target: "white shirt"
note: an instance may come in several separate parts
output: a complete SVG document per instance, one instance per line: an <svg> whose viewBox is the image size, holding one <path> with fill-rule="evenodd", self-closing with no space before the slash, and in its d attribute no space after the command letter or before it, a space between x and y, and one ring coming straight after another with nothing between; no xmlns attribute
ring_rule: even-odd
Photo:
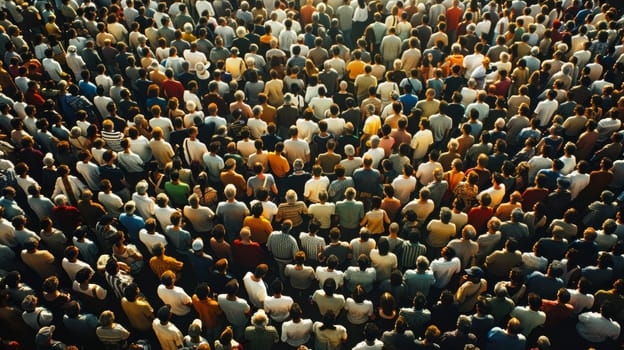
<svg viewBox="0 0 624 350"><path fill-rule="evenodd" d="M279 41L278 39L280 49L284 51L288 51L290 49L291 45L295 44L297 40L297 35L295 31L291 29L292 30L283 30L279 35Z"/></svg>
<svg viewBox="0 0 624 350"><path fill-rule="evenodd" d="M536 118L540 121L540 126L543 127L547 126L549 124L552 117L558 108L559 104L555 99L551 100L547 99L538 103L536 108L534 112L536 114Z"/></svg>
<svg viewBox="0 0 624 350"><path fill-rule="evenodd" d="M128 173L140 173L144 171L143 167L144 163L140 156L130 150L130 153L122 152L118 153L118 162L122 169L124 169Z"/></svg>
<svg viewBox="0 0 624 350"><path fill-rule="evenodd" d="M183 316L189 313L191 309L187 304L191 304L192 300L190 297L181 287L175 286L171 289L169 289L162 284L157 287L157 293L159 297L163 302L163 303L171 305L171 312L175 315L179 316Z"/></svg>
<svg viewBox="0 0 624 350"><path fill-rule="evenodd" d="M570 187L569 189L571 193L571 198L573 201L588 184L589 184L590 176L589 174L584 174L580 173L576 170L566 176L570 181Z"/></svg>
<svg viewBox="0 0 624 350"><path fill-rule="evenodd" d="M591 342L600 343L608 339L617 340L621 330L621 326L616 321L612 321L604 317L600 313L594 312L588 312L579 315L579 321L576 326L577 331L581 337Z"/></svg>
<svg viewBox="0 0 624 350"><path fill-rule="evenodd" d="M171 219L170 218L172 213L176 212L176 210L168 206L164 208L158 207L154 207L154 215L159 223L163 232L165 231L167 226L172 224L171 223Z"/></svg>
<svg viewBox="0 0 624 350"><path fill-rule="evenodd" d="M573 305L575 314L578 314L585 310L588 310L592 308L594 303L594 298L593 294L589 293L587 294L583 294L576 289L567 289L570 294L570 299L569 304Z"/></svg>
<svg viewBox="0 0 624 350"><path fill-rule="evenodd" d="M311 120L306 120L301 118L296 121L296 126L298 130L298 138L307 142L310 142L312 136L320 131L317 123Z"/></svg>
<svg viewBox="0 0 624 350"><path fill-rule="evenodd" d="M334 137L339 137L342 133L346 124L345 120L343 118L337 117L332 117L324 119L328 126L327 131L334 135Z"/></svg>
<svg viewBox="0 0 624 350"><path fill-rule="evenodd" d="M366 322L373 313L373 305L371 301L365 300L359 304L355 302L353 298L347 298L345 305L345 309L347 312L347 318L350 323L358 325Z"/></svg>
<svg viewBox="0 0 624 350"><path fill-rule="evenodd" d="M326 267L318 266L316 269L316 277L319 282L319 287L321 288L327 279L332 278L336 283L337 288L339 288L343 285L344 281L344 272L338 270L328 271Z"/></svg>
<svg viewBox="0 0 624 350"><path fill-rule="evenodd" d="M183 141L184 155L189 165L194 161L203 162L203 155L208 152L206 145L197 139L193 140L188 138Z"/></svg>
<svg viewBox="0 0 624 350"><path fill-rule="evenodd" d="M331 216L335 214L335 203L327 202L323 204L317 203L311 204L308 209L308 214L318 220L320 224L320 228L325 229L329 229L331 226Z"/></svg>
<svg viewBox="0 0 624 350"><path fill-rule="evenodd" d="M111 192L112 193L107 194L103 192L98 192L98 200L106 209L108 213L116 217L117 217L121 214L124 203L121 198L117 195Z"/></svg>
<svg viewBox="0 0 624 350"><path fill-rule="evenodd" d="M372 159L372 167L373 169L377 169L379 165L379 164L383 159L385 157L385 153L384 149L380 147L375 147L377 148L372 148L367 151L364 155L370 155Z"/></svg>
<svg viewBox="0 0 624 350"><path fill-rule="evenodd" d="M49 74L50 78L56 82L59 82L62 78L61 79L61 74L63 71L61 65L57 61L52 58L44 58L42 62L42 65L45 71Z"/></svg>
<svg viewBox="0 0 624 350"><path fill-rule="evenodd" d="M92 268L85 262L78 260L74 262L70 262L67 258L63 258L62 261L62 265L63 269L67 274L72 281L74 281L78 272L84 268L88 268L91 272L94 272Z"/></svg>
<svg viewBox="0 0 624 350"><path fill-rule="evenodd" d="M434 142L432 130L426 129L424 130L420 130L414 134L413 138L412 138L410 146L414 149L413 155L413 159L418 160L423 159L427 152L427 151Z"/></svg>
<svg viewBox="0 0 624 350"><path fill-rule="evenodd" d="M154 331L163 350L173 350L177 349L183 345L183 335L180 331L172 322L168 322L166 325L162 325L159 319L154 319L152 325Z"/></svg>
<svg viewBox="0 0 624 350"><path fill-rule="evenodd" d="M251 303L258 308L262 308L264 301L267 297L267 289L265 284L263 280L257 281L257 282L252 280L253 272L247 272L243 279L244 285Z"/></svg>
<svg viewBox="0 0 624 350"><path fill-rule="evenodd" d="M341 160L339 164L345 168L345 176L352 176L354 171L362 166L362 158L360 157L355 157L352 159L348 159L348 158Z"/></svg>
<svg viewBox="0 0 624 350"><path fill-rule="evenodd" d="M295 348L305 344L309 341L312 330L312 321L309 319L303 319L296 323L293 320L282 323L281 341L286 343Z"/></svg>
<svg viewBox="0 0 624 350"><path fill-rule="evenodd" d="M271 222L273 221L273 217L277 214L278 210L278 207L276 203L266 200L268 201L263 201L261 202L257 200L252 200L250 203L250 207L252 207L257 203L261 203L263 208L262 216L264 217Z"/></svg>
<svg viewBox="0 0 624 350"><path fill-rule="evenodd" d="M372 265L375 268L377 276L377 281L382 281L386 279L390 278L391 271L398 267L398 261L396 255L393 253L389 252L385 255L381 255L378 249L373 249L370 253L370 257Z"/></svg>
<svg viewBox="0 0 624 350"><path fill-rule="evenodd" d="M267 297L264 301L264 309L266 313L270 315L271 319L277 322L282 322L289 318L290 309L293 303L293 299L291 297L282 295L278 298L272 297Z"/></svg>
<svg viewBox="0 0 624 350"><path fill-rule="evenodd" d="M137 214L146 219L154 216L154 211L155 203L147 194L141 195L136 192L132 194L132 200L135 201Z"/></svg>
<svg viewBox="0 0 624 350"><path fill-rule="evenodd" d="M149 120L149 124L152 129L159 127L161 128L163 132L163 137L161 137L165 140L169 140L169 136L171 132L173 129L173 125L170 119L161 117L157 117L159 118L152 118Z"/></svg>
<svg viewBox="0 0 624 350"><path fill-rule="evenodd" d="M328 97L323 97L317 96L319 97L314 97L310 99L309 107L313 108L315 118L319 120L325 119L325 112L330 108L333 103L332 99Z"/></svg>
<svg viewBox="0 0 624 350"><path fill-rule="evenodd" d="M463 66L465 69L465 75L464 75L466 79L470 79L471 76L474 69L482 65L482 62L484 58L483 54L478 53L480 54L473 54L465 56L463 62Z"/></svg>
<svg viewBox="0 0 624 350"><path fill-rule="evenodd" d="M436 280L434 286L437 288L442 288L446 287L453 275L461 271L461 263L459 258L455 257L448 261L443 258L440 258L433 261L430 266Z"/></svg>
<svg viewBox="0 0 624 350"><path fill-rule="evenodd" d="M263 120L261 119L251 118L247 120L247 125L250 131L251 136L254 140L255 139L261 138L261 136L267 133L267 123Z"/></svg>
<svg viewBox="0 0 624 350"><path fill-rule="evenodd" d="M163 243L164 246L167 246L167 241L165 236L157 232L153 234L148 233L146 229L141 229L139 232L139 237L140 241L144 244L150 253L153 255L152 250L155 244L159 243Z"/></svg>
<svg viewBox="0 0 624 350"><path fill-rule="evenodd" d="M401 204L402 205L406 204L410 199L411 193L415 190L417 181L415 177L409 175L406 179L404 175L400 175L394 179L391 185L394 189L395 193L395 197L400 200Z"/></svg>
<svg viewBox="0 0 624 350"><path fill-rule="evenodd" d="M317 179L313 177L305 183L304 190L304 197L308 198L310 202L316 203L320 201L318 196L321 191L327 190L330 183L329 179L325 176L321 176L321 177Z"/></svg>
<svg viewBox="0 0 624 350"><path fill-rule="evenodd" d="M284 152L291 166L295 160L299 158L305 162L307 157L310 153L310 149L308 143L300 139L295 140L293 139L289 139L284 142Z"/></svg>
<svg viewBox="0 0 624 350"><path fill-rule="evenodd" d="M197 63L203 63L204 65L208 62L206 57L205 54L199 51L192 52L188 49L184 51L183 56L186 61L189 62L189 71L193 73L195 72L195 67Z"/></svg>
<svg viewBox="0 0 624 350"><path fill-rule="evenodd" d="M504 184L500 184L498 189L496 189L492 186L481 192L476 196L477 200L480 200L481 196L486 193L490 195L492 200L491 205L494 209L495 208L501 203L506 192L505 191L505 186Z"/></svg>
<svg viewBox="0 0 624 350"><path fill-rule="evenodd" d="M129 139L130 147L131 151L139 155L143 162L148 162L152 157L151 149L149 145L149 140L145 137L140 135L135 139Z"/></svg>
<svg viewBox="0 0 624 350"><path fill-rule="evenodd" d="M91 283L89 284L88 285L87 289L83 290L80 286L81 285L77 281L73 281L72 286L72 290L89 296L90 297L95 297L100 300L104 300L106 298L107 294L107 290L96 284Z"/></svg>
<svg viewBox="0 0 624 350"><path fill-rule="evenodd" d="M209 207L203 206L199 206L198 208L194 208L190 206L185 206L183 210L184 217L190 222L195 230L200 232L208 230L212 227L212 218L214 217L214 213Z"/></svg>

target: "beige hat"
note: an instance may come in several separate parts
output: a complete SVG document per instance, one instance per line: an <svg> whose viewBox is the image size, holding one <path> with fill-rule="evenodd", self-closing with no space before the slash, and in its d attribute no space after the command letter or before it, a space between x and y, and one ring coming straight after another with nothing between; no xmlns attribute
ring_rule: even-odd
<svg viewBox="0 0 624 350"><path fill-rule="evenodd" d="M198 79L205 80L209 78L210 76L209 72L205 69L208 68L202 63L200 62L196 64L195 68Z"/></svg>

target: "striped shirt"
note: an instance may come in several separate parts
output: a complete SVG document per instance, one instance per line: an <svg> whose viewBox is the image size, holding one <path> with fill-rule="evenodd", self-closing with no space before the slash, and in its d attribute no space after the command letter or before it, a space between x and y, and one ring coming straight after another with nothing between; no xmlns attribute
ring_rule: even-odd
<svg viewBox="0 0 624 350"><path fill-rule="evenodd" d="M106 271L105 278L109 285L113 290L117 298L121 299L124 295L124 291L126 287L132 283L133 279L130 275L126 275L120 272L115 275L110 274Z"/></svg>
<svg viewBox="0 0 624 350"><path fill-rule="evenodd" d="M123 133L114 131L111 132L102 130L101 133L102 138L110 149L116 152L123 152L123 147L121 147L120 143L121 141L124 137Z"/></svg>
<svg viewBox="0 0 624 350"><path fill-rule="evenodd" d="M318 255L326 245L324 238L315 235L311 235L310 233L303 232L299 235L299 239L303 250L306 254L308 260L318 261L317 260Z"/></svg>
<svg viewBox="0 0 624 350"><path fill-rule="evenodd" d="M294 203L281 203L278 208L277 213L278 221L282 221L288 219L292 221L293 228L299 226L303 223L302 215L307 214L307 207L304 202L298 201Z"/></svg>
<svg viewBox="0 0 624 350"><path fill-rule="evenodd" d="M276 260L292 261L295 254L298 250L298 246L295 238L288 234L286 234L280 231L273 231L269 236L267 242L267 248L273 255Z"/></svg>
<svg viewBox="0 0 624 350"><path fill-rule="evenodd" d="M410 269L416 267L416 259L421 255L425 255L427 251L426 246L418 242L414 243L410 241L404 241L402 246L401 257L399 266L403 269Z"/></svg>

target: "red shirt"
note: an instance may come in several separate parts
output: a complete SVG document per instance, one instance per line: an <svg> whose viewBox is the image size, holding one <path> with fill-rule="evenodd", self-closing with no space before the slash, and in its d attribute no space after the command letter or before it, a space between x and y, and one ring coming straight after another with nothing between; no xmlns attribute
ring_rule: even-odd
<svg viewBox="0 0 624 350"><path fill-rule="evenodd" d="M484 208L480 206L479 207L475 207L471 209L468 213L468 223L474 226L477 232L484 232L486 228L487 223L492 216L493 216L494 212L493 208L489 207Z"/></svg>
<svg viewBox="0 0 624 350"><path fill-rule="evenodd" d="M184 86L180 82L171 79L167 79L162 82L161 86L163 90L164 94L167 98L176 97L180 102L184 101Z"/></svg>
<svg viewBox="0 0 624 350"><path fill-rule="evenodd" d="M446 12L447 26L447 30L450 31L455 30L458 28L459 24L462 14L462 10L458 7L450 7Z"/></svg>
<svg viewBox="0 0 624 350"><path fill-rule="evenodd" d="M534 204L545 199L549 192L548 189L542 188L531 187L526 189L522 195L523 199L522 205L525 212L533 210Z"/></svg>
<svg viewBox="0 0 624 350"><path fill-rule="evenodd" d="M25 94L24 99L24 100L27 104L31 104L37 107L41 107L45 104L45 99L40 95L38 90L32 89L28 89Z"/></svg>
<svg viewBox="0 0 624 350"><path fill-rule="evenodd" d="M255 242L251 242L251 244L244 244L238 239L233 242L233 258L235 262L236 260L236 265L240 267L240 269L246 270L255 268L258 264L262 263L264 259L264 252L259 243Z"/></svg>
<svg viewBox="0 0 624 350"><path fill-rule="evenodd" d="M548 300L543 300L542 302L541 311L545 312L546 316L545 327L551 327L560 325L563 321L570 320L574 315L574 309L572 305L568 304L559 303L558 301Z"/></svg>
<svg viewBox="0 0 624 350"><path fill-rule="evenodd" d="M507 77L503 80L499 81L495 83L496 89L496 93L495 91L496 96L506 96L508 95L508 91L511 84L511 80Z"/></svg>

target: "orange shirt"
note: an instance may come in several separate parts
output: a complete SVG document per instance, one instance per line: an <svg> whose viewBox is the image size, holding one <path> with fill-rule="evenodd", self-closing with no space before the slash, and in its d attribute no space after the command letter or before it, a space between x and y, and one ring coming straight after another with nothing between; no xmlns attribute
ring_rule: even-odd
<svg viewBox="0 0 624 350"><path fill-rule="evenodd" d="M270 34L265 34L260 37L260 43L266 44L269 45L272 38L275 38Z"/></svg>
<svg viewBox="0 0 624 350"><path fill-rule="evenodd" d="M313 14L316 10L315 6L311 5L306 5L301 8L300 12L303 23L304 26L308 24L312 23L312 16Z"/></svg>
<svg viewBox="0 0 624 350"><path fill-rule="evenodd" d="M286 176L290 170L290 166L288 160L283 156L274 152L268 152L267 160L270 166L272 174L277 177L282 178Z"/></svg>
<svg viewBox="0 0 624 350"><path fill-rule="evenodd" d="M250 228L252 241L257 242L261 244L266 244L269 236L273 230L271 223L267 219L262 216L256 218L253 216L249 216L244 219L243 226L247 226Z"/></svg>
<svg viewBox="0 0 624 350"><path fill-rule="evenodd" d="M223 313L219 307L218 302L210 298L206 298L206 300L200 300L196 295L192 295L192 303L194 308L197 312L202 322L204 328L211 329L215 328L219 325L220 317Z"/></svg>

